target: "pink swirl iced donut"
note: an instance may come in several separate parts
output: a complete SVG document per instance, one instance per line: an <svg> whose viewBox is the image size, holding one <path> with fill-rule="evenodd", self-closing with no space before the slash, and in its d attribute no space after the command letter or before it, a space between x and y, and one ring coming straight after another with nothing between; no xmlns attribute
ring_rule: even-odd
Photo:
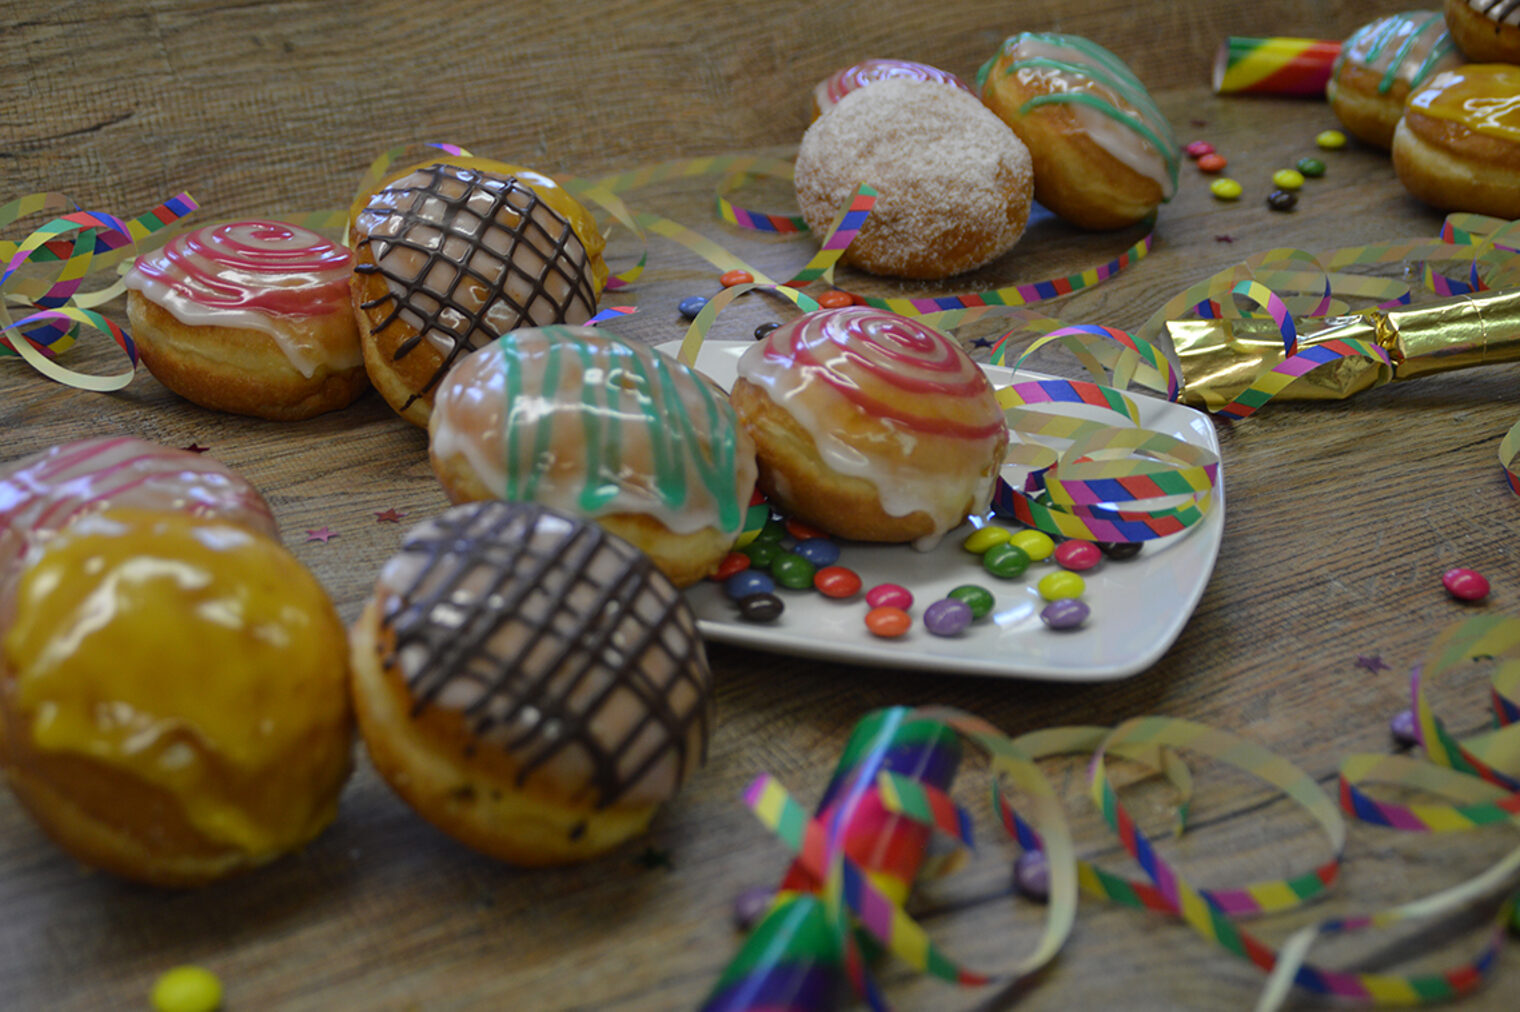
<svg viewBox="0 0 1520 1012"><path fill-rule="evenodd" d="M213 458L162 446L132 437L120 436L89 439L58 445L0 467L0 630L7 624L14 586L25 563L47 540L80 517L115 507L179 512L232 522L278 540L278 529L269 507L256 488Z"/></svg>
<svg viewBox="0 0 1520 1012"><path fill-rule="evenodd" d="M956 75L929 65L906 60L871 58L835 72L815 86L812 96L814 120L828 111L843 97L853 91L882 80L901 79L938 82L952 85L974 96L972 89Z"/></svg>
<svg viewBox="0 0 1520 1012"><path fill-rule="evenodd" d="M348 250L307 229L283 222L249 221L207 227L178 237L157 251L139 257L126 277L129 316L144 365L167 387L203 407L279 420L298 420L348 405L368 384L347 290L353 259Z"/></svg>
<svg viewBox="0 0 1520 1012"><path fill-rule="evenodd" d="M847 307L808 313L775 330L743 354L731 398L739 418L756 443L761 489L786 513L838 536L870 541L913 542L926 549L970 515L987 509L1009 436L991 383L959 346L940 333L916 321L873 308Z"/></svg>

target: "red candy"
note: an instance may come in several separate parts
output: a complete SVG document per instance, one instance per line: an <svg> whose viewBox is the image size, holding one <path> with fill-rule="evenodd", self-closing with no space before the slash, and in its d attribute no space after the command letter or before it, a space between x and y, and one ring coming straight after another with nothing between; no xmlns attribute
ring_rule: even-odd
<svg viewBox="0 0 1520 1012"><path fill-rule="evenodd" d="M823 308L839 308L854 305L854 298L850 293L838 290L831 290L818 296L816 302Z"/></svg>
<svg viewBox="0 0 1520 1012"><path fill-rule="evenodd" d="M890 583L876 585L866 593L866 601L872 608L883 607L891 607L901 609L911 608L913 601L913 596L907 589L899 585Z"/></svg>
<svg viewBox="0 0 1520 1012"><path fill-rule="evenodd" d="M872 609L865 617L865 623L869 632L881 638L893 638L901 636L909 630L912 621L907 612L900 608L888 606L880 606Z"/></svg>
<svg viewBox="0 0 1520 1012"><path fill-rule="evenodd" d="M721 582L750 567L752 561L749 556L740 552L730 552L720 563L717 569L709 579Z"/></svg>
<svg viewBox="0 0 1520 1012"><path fill-rule="evenodd" d="M810 526L802 521L787 517L785 521L785 528L792 537L799 541L820 538L829 537L826 533Z"/></svg>
<svg viewBox="0 0 1520 1012"><path fill-rule="evenodd" d="M1213 154L1215 150L1211 144L1205 141L1200 140L1189 143L1185 148L1185 152L1190 158L1197 159L1207 155Z"/></svg>
<svg viewBox="0 0 1520 1012"><path fill-rule="evenodd" d="M1485 598L1490 593L1490 585L1487 579L1475 571L1467 568L1453 568L1442 575L1442 583L1446 590L1456 599L1468 602L1476 602Z"/></svg>
<svg viewBox="0 0 1520 1012"><path fill-rule="evenodd" d="M1208 173L1216 173L1223 170L1227 166L1227 161L1224 157L1217 154L1208 154L1201 157L1197 160L1197 166L1199 170Z"/></svg>
<svg viewBox="0 0 1520 1012"><path fill-rule="evenodd" d="M813 584L818 591L828 597L841 599L850 597L859 592L862 585L861 579L854 571L844 567L835 565L819 569L814 575Z"/></svg>
<svg viewBox="0 0 1520 1012"><path fill-rule="evenodd" d="M738 269L734 269L726 272L720 276L720 284L726 288L753 282L755 278L750 272Z"/></svg>
<svg viewBox="0 0 1520 1012"><path fill-rule="evenodd" d="M1074 540L1064 542L1057 546L1054 552L1054 558L1057 564L1068 570L1075 571L1083 571L1093 568L1102 558L1101 550L1094 543Z"/></svg>

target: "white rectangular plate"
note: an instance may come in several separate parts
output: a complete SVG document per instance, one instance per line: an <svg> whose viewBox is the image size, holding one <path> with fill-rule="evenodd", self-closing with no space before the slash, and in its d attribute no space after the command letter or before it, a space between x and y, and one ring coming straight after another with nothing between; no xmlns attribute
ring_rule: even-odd
<svg viewBox="0 0 1520 1012"><path fill-rule="evenodd" d="M1084 575L1090 616L1081 629L1057 632L1047 628L1038 616L1045 603L1034 589L1039 577L1053 570L1054 562L1035 563L1020 579L1002 580L985 573L976 557L959 546L973 525L951 532L931 551L841 541L840 563L861 575L865 589L884 582L899 583L914 594L913 627L900 639L880 639L866 631L863 595L839 602L812 591L777 590L787 608L773 623L743 621L719 584L707 581L686 591L704 636L714 641L839 662L969 674L1079 682L1117 679L1140 673L1156 662L1177 638L1208 584L1222 538L1225 502L1222 469L1210 514L1192 530L1146 543L1138 557L1120 562L1106 560ZM995 610L956 637L930 635L920 621L924 608L964 583L976 583L995 593ZM1132 392L1143 426L1220 453L1213 422L1197 410ZM727 390L735 379L737 360L751 342L705 342L696 366ZM993 366L983 366L995 386L1048 376ZM1085 407L1040 403L1038 410L1091 413ZM1019 488L1023 474L1011 468L1004 475ZM675 356L680 345L672 341L659 349Z"/></svg>

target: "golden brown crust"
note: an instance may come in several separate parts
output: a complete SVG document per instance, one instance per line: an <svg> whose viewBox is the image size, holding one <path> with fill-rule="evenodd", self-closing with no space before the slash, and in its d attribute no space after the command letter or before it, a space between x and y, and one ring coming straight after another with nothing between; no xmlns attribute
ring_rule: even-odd
<svg viewBox="0 0 1520 1012"><path fill-rule="evenodd" d="M160 382L184 398L206 408L274 420L296 421L346 407L368 387L369 381L361 362L340 370L320 363L309 378L300 374L271 336L257 330L209 325L189 326L136 290L128 291L128 314L142 362ZM357 334L352 317L345 312L301 321L281 322L289 331L305 333L327 348L357 350Z"/></svg>
<svg viewBox="0 0 1520 1012"><path fill-rule="evenodd" d="M749 431L756 444L760 475L757 482L769 500L789 515L836 536L863 541L903 543L933 534L933 519L921 510L901 517L885 513L875 486L863 478L836 473L827 467L812 436L758 386L742 378L737 380L730 398L742 425ZM968 499L966 511L970 512L976 505Z"/></svg>
<svg viewBox="0 0 1520 1012"><path fill-rule="evenodd" d="M615 805L597 810L588 802L574 803L556 797L533 781L519 785L515 768L505 750L490 748L466 749L472 738L461 715L441 707L430 707L414 718L410 713L410 695L400 674L380 662L384 645L380 603L371 599L352 631L351 683L359 729L376 770L411 807L444 832L477 851L522 866L549 866L585 860L606 852L645 830L657 807L653 805Z"/></svg>
<svg viewBox="0 0 1520 1012"><path fill-rule="evenodd" d="M1091 139L1068 106L1057 104L1042 106L1023 116L1019 112L1026 102L1042 93L1022 86L1019 75L1004 72L1014 57L1005 52L988 74L983 91L983 102L1018 135L1030 152L1034 167L1034 199L1068 222L1088 229L1107 230L1122 228L1143 220L1164 200L1162 185L1121 162Z"/></svg>
<svg viewBox="0 0 1520 1012"><path fill-rule="evenodd" d="M1392 150L1394 168L1407 189L1419 199L1438 208L1479 213L1508 219L1520 217L1520 147L1468 129L1453 121L1426 116L1412 109L1407 109L1395 132Z"/></svg>
<svg viewBox="0 0 1520 1012"><path fill-rule="evenodd" d="M1520 26L1500 22L1487 17L1475 10L1464 0L1445 0L1444 13L1448 31L1459 49L1473 62L1520 63Z"/></svg>
<svg viewBox="0 0 1520 1012"><path fill-rule="evenodd" d="M370 270L361 273L357 269L350 279L353 312L358 324L365 368L372 383L394 410L412 424L426 428L437 385L427 386L444 362L443 357L428 341L419 341L404 357L396 358L401 346L417 338L417 331L399 315L377 330L392 312L392 305L388 298L388 284L381 272ZM354 251L355 265L373 269L375 262L367 245L361 245Z"/></svg>
<svg viewBox="0 0 1520 1012"><path fill-rule="evenodd" d="M1379 93L1378 89L1384 77L1381 73L1345 61L1339 73L1327 86L1327 98L1334 112L1346 130L1364 142L1386 149L1390 148L1395 130L1410 90L1408 83L1397 78L1386 93Z"/></svg>

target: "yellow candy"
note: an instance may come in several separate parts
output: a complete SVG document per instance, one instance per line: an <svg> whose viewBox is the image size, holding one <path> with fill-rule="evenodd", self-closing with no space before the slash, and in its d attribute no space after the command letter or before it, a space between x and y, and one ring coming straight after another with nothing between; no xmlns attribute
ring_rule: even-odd
<svg viewBox="0 0 1520 1012"><path fill-rule="evenodd" d="M1332 150L1343 148L1347 141L1345 136L1342 132L1335 130L1326 130L1316 136L1316 143L1321 149Z"/></svg>
<svg viewBox="0 0 1520 1012"><path fill-rule="evenodd" d="M1241 184L1234 179L1226 178L1220 178L1213 181L1210 186L1212 194L1217 198L1227 200L1234 200L1239 198L1242 192Z"/></svg>
<svg viewBox="0 0 1520 1012"><path fill-rule="evenodd" d="M221 1007L223 999L223 986L218 977L209 971L197 966L183 965L171 969L162 974L154 984L151 994L151 1003L155 1012L213 1012Z"/></svg>
<svg viewBox="0 0 1520 1012"><path fill-rule="evenodd" d="M1011 532L1007 529L999 526L988 524L976 530L963 541L962 546L967 551L980 555L996 545L1008 542L1012 536Z"/></svg>
<svg viewBox="0 0 1520 1012"><path fill-rule="evenodd" d="M1053 601L1080 597L1085 589L1085 581L1077 573L1061 570L1047 575L1038 582L1037 591L1044 600Z"/></svg>
<svg viewBox="0 0 1520 1012"><path fill-rule="evenodd" d="M1024 551L1032 561L1040 561L1050 557L1053 553L1055 546L1053 540L1047 535L1039 531L1026 529L1015 534L1009 539L1010 543Z"/></svg>
<svg viewBox="0 0 1520 1012"><path fill-rule="evenodd" d="M1287 190L1295 190L1301 188L1304 182L1304 176L1298 171L1291 169L1281 169L1273 173L1272 180L1277 187Z"/></svg>

